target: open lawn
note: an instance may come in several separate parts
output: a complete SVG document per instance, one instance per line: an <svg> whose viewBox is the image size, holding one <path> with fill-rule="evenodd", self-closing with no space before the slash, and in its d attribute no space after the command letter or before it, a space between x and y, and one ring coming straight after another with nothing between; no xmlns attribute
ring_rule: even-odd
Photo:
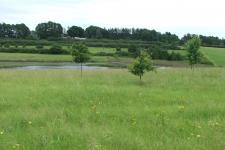
<svg viewBox="0 0 225 150"><path fill-rule="evenodd" d="M203 47L200 49L203 54L212 62L213 62L215 66L217 66L224 67L225 65L225 48L217 48L207 47Z"/></svg>
<svg viewBox="0 0 225 150"><path fill-rule="evenodd" d="M225 69L221 68L196 68L194 71L190 69L169 69L159 70L155 73L149 73L144 76L143 82L139 82L138 78L132 75L125 70L85 71L83 79L80 79L80 71L24 71L0 70L0 150L6 150L10 149L39 150L84 149L97 150L101 149L110 150L125 149L129 150L170 149L188 149L204 149L221 150L225 148L225 91Z"/></svg>

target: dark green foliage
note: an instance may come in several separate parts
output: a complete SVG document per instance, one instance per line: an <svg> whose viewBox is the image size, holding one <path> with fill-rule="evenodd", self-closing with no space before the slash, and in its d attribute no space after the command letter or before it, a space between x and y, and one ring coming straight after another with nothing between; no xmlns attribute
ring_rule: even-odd
<svg viewBox="0 0 225 150"><path fill-rule="evenodd" d="M211 47L215 47L224 48L225 46L225 39L220 39L219 37L209 36L205 36L201 35L198 37L202 40L201 41L202 46ZM181 44L185 44L188 40L190 40L198 35L192 34L185 34L187 35L183 35L185 36L181 38Z"/></svg>
<svg viewBox="0 0 225 150"><path fill-rule="evenodd" d="M82 44L77 44L72 46L72 51L73 61L77 63L83 63L87 62L90 58L89 59L89 54L88 47L86 45Z"/></svg>
<svg viewBox="0 0 225 150"><path fill-rule="evenodd" d="M62 36L63 30L62 26L60 24L52 22L48 22L46 23L42 23L37 25L36 30L36 32L39 38L42 39L56 38L60 38Z"/></svg>
<svg viewBox="0 0 225 150"><path fill-rule="evenodd" d="M43 49L45 47L42 45L36 45L36 48L39 49Z"/></svg>
<svg viewBox="0 0 225 150"><path fill-rule="evenodd" d="M85 63L90 59L89 54L88 47L86 45L82 44L75 44L77 45L73 45L72 48L72 53L73 61L76 63L80 63L81 67L81 78L82 76L82 69L83 63Z"/></svg>
<svg viewBox="0 0 225 150"><path fill-rule="evenodd" d="M188 41L197 36L198 35L193 34L189 34L189 33L185 35L181 38L181 43L184 44Z"/></svg>
<svg viewBox="0 0 225 150"><path fill-rule="evenodd" d="M5 49L6 48L10 48L10 46L7 42L6 44L4 44Z"/></svg>
<svg viewBox="0 0 225 150"><path fill-rule="evenodd" d="M116 55L122 57L128 57L132 55L128 52L126 51L125 51L118 51L117 50Z"/></svg>
<svg viewBox="0 0 225 150"><path fill-rule="evenodd" d="M166 59L171 60L184 60L184 58L178 53L173 52L168 54L168 58Z"/></svg>
<svg viewBox="0 0 225 150"><path fill-rule="evenodd" d="M49 50L50 54L63 54L64 52L64 51L61 46L57 45L53 45Z"/></svg>
<svg viewBox="0 0 225 150"><path fill-rule="evenodd" d="M11 47L13 48L0 48L0 52L15 53L34 53L38 54L41 53L39 50L26 48L15 48ZM45 50L46 52L48 51L46 50Z"/></svg>
<svg viewBox="0 0 225 150"><path fill-rule="evenodd" d="M196 36L196 37L193 38L188 41L187 42L185 45L186 49L188 52L188 57L189 63L191 67L191 68L196 64L200 62L201 54L199 50L201 43L201 42L200 38Z"/></svg>
<svg viewBox="0 0 225 150"><path fill-rule="evenodd" d="M138 46L134 45L130 45L128 48L128 52L134 57L138 57L140 54L140 48Z"/></svg>
<svg viewBox="0 0 225 150"><path fill-rule="evenodd" d="M2 23L4 24L0 24L0 37L5 38L25 38L29 36L30 35L30 31L28 27L24 24L18 24L14 25L8 24Z"/></svg>
<svg viewBox="0 0 225 150"><path fill-rule="evenodd" d="M69 54L69 52L65 50L62 49L61 46L53 46L49 49L44 48L42 45L37 45L35 50L35 48L26 48L26 45L25 45L21 48L18 47L17 49L16 47L6 48L4 47L0 48L0 52L15 53L26 53L41 54Z"/></svg>
<svg viewBox="0 0 225 150"><path fill-rule="evenodd" d="M121 50L121 47L116 47L116 52L121 52L122 48Z"/></svg>
<svg viewBox="0 0 225 150"><path fill-rule="evenodd" d="M90 38L98 38L96 39L107 38L108 36L108 31L105 29L95 26L91 26L87 28L86 27L85 33L85 37Z"/></svg>
<svg viewBox="0 0 225 150"><path fill-rule="evenodd" d="M115 53L102 52L98 52L91 55L94 56L113 56L111 57L115 56Z"/></svg>
<svg viewBox="0 0 225 150"><path fill-rule="evenodd" d="M82 27L75 26L73 26L70 28L69 29L67 32L67 34L71 37L84 37L84 31L85 33L84 29L80 28Z"/></svg>
<svg viewBox="0 0 225 150"><path fill-rule="evenodd" d="M25 48L26 48L26 44L23 44L22 47Z"/></svg>
<svg viewBox="0 0 225 150"><path fill-rule="evenodd" d="M13 25L13 27L15 31L15 37L18 38L25 38L29 36L30 34L30 29L24 24L15 24L17 25Z"/></svg>
<svg viewBox="0 0 225 150"><path fill-rule="evenodd" d="M139 76L140 80L141 80L143 75L144 75L145 72L152 71L154 70L153 64L151 59L150 55L149 55L145 52L141 52L141 54L139 55L131 66L129 66L129 71L133 74L137 76Z"/></svg>
<svg viewBox="0 0 225 150"><path fill-rule="evenodd" d="M151 55L153 59L168 60L182 60L186 59L182 57L184 56L181 56L181 54L173 52L171 53L169 53L167 49L165 49L162 47L155 45L150 46L147 50L148 54L150 54Z"/></svg>
<svg viewBox="0 0 225 150"><path fill-rule="evenodd" d="M156 30L142 29L136 28L138 29L132 28L134 29L126 28L115 28L107 29L95 26L88 27L85 31L81 27L73 26L68 30L68 35L71 37L85 37L91 39L97 39L120 40L132 40L132 41L136 40L152 42L160 42L165 44L172 49L177 49L179 45L185 43L197 35L191 34L187 34L180 40L177 35L173 34L169 32L163 33L157 32ZM42 39L46 39L50 41L62 41L63 29L61 25L57 23L51 22L41 23L37 25L36 30L31 32L30 30L24 23L20 24L12 24L0 23L0 38L15 38L35 40L39 38ZM207 36L199 35L203 46L214 47L225 47L225 39L221 39L218 37L211 36ZM99 43L92 42L94 43L84 43L89 46L104 47L117 47L118 43L112 41L110 45L103 42L97 42ZM119 47L128 47L129 43L120 43ZM141 47L145 47L143 43Z"/></svg>

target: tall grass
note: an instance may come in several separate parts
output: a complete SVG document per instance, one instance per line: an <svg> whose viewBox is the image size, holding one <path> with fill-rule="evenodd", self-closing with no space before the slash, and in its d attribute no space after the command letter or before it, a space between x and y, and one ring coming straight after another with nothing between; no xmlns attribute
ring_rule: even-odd
<svg viewBox="0 0 225 150"><path fill-rule="evenodd" d="M17 149L33 150L82 149L128 149L172 149L225 149L225 92L225 69L209 69L205 68L192 71L188 69L176 69L160 70L155 73L149 73L144 76L144 82L139 82L137 78L124 70L90 71L84 71L84 79L80 79L80 71L14 71L0 70L0 150Z"/></svg>

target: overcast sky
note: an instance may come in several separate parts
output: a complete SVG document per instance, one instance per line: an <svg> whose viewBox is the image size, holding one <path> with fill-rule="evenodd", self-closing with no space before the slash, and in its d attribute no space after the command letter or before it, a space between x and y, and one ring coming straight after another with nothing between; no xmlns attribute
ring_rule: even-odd
<svg viewBox="0 0 225 150"><path fill-rule="evenodd" d="M25 23L31 30L35 29L36 25L41 22L54 21L61 24L66 28L69 26L76 25L84 27L88 27L90 25L94 25L107 28L114 27L142 28L155 29L158 31L163 32L169 31L180 36L180 37L187 33L193 33L207 35L217 36L225 38L225 4L224 0L0 0L0 22L15 24L16 23Z"/></svg>

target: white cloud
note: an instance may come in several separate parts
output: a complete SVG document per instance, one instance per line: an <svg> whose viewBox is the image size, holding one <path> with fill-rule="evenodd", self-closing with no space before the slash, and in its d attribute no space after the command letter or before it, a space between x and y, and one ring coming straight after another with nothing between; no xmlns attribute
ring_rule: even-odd
<svg viewBox="0 0 225 150"><path fill-rule="evenodd" d="M161 32L170 31L179 35L182 35L189 32L193 33L225 37L225 2L222 0L152 0L53 0L22 0L18 1L14 0L0 0L1 5L0 6L0 21L11 23L16 23L23 22L30 26L33 30L38 23L50 20L62 23L64 27L75 25L79 25L85 27L89 25L97 25L103 27L136 27L154 29L161 31Z"/></svg>

